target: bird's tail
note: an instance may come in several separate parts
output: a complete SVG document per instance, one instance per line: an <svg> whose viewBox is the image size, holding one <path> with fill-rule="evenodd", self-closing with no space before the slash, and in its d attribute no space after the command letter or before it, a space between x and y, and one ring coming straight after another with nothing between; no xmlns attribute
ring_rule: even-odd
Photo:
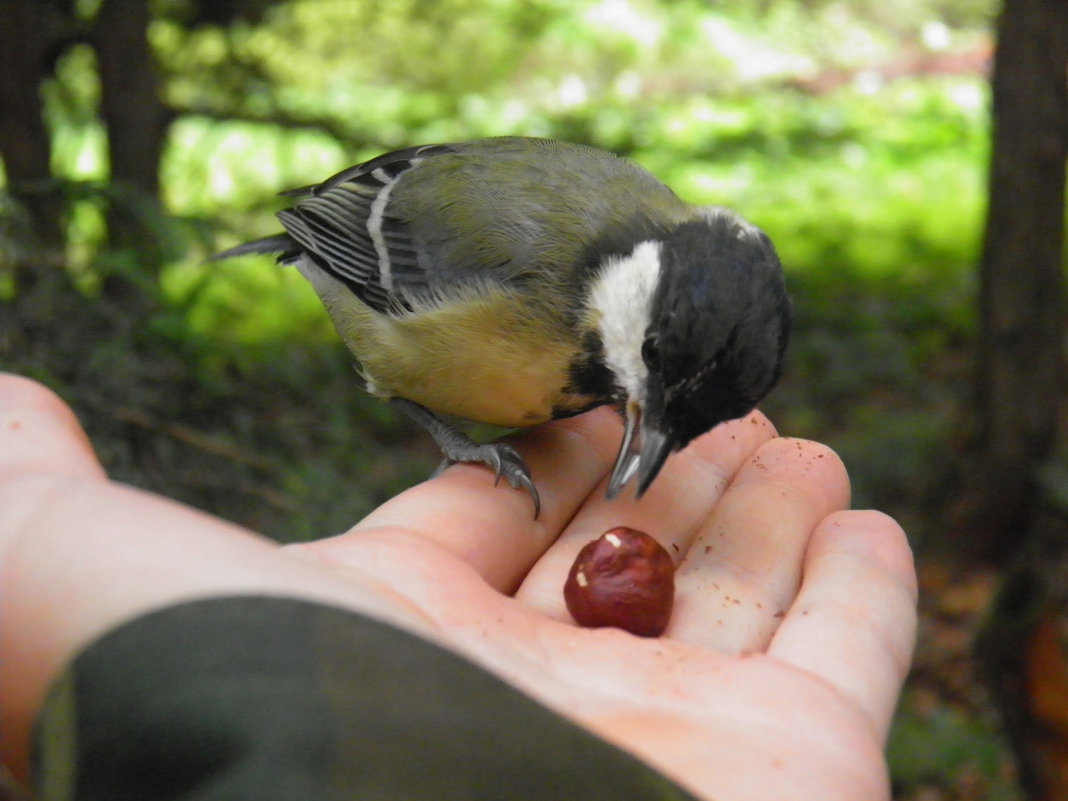
<svg viewBox="0 0 1068 801"><path fill-rule="evenodd" d="M223 251L210 257L209 261L216 261L244 255L259 254L282 254L283 257L289 254L296 253L299 249L294 240L288 234L284 233L251 241Z"/></svg>

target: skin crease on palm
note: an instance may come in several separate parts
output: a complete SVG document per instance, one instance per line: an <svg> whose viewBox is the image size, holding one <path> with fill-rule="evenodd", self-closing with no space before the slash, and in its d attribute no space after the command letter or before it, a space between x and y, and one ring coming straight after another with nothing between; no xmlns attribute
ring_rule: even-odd
<svg viewBox="0 0 1068 801"><path fill-rule="evenodd" d="M154 608L202 596L257 593L294 596L352 608L422 635L467 656L568 717L643 759L705 799L889 799L883 744L914 644L916 587L911 555L901 527L879 512L849 511L849 479L834 452L814 442L779 437L760 413L720 426L671 459L640 504L627 495L609 503L602 493L622 426L606 408L526 432L512 439L531 467L543 500L542 516L533 520L525 493L494 485L483 468L459 465L385 503L345 534L285 548L231 524L154 495L108 481L70 410L53 393L26 379L0 375L0 688L0 753L13 774L25 779L30 727L48 683L77 650L116 624ZM676 608L665 636L647 640L612 629L581 630L569 620L561 589L573 558L585 543L618 524L654 535L678 562Z"/></svg>

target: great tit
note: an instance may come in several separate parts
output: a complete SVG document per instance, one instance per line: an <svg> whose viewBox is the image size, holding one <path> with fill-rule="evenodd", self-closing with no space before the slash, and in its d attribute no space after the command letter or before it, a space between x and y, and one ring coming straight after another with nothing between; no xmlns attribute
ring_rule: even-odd
<svg viewBox="0 0 1068 801"><path fill-rule="evenodd" d="M522 428L610 403L624 416L622 441L606 490L612 499L635 477L638 497L650 486L669 454L720 423L746 415L771 389L780 375L792 317L781 264L768 237L729 209L688 205L643 168L593 147L534 138L502 137L460 143L425 145L390 152L343 171L317 185L284 192L293 205L277 214L286 232L238 246L215 257L276 253L280 264L293 264L311 282L341 337L355 357L367 390L399 407L429 430L450 462L480 462L531 495L538 516L539 495L521 455L506 444L478 444L441 416Z"/></svg>

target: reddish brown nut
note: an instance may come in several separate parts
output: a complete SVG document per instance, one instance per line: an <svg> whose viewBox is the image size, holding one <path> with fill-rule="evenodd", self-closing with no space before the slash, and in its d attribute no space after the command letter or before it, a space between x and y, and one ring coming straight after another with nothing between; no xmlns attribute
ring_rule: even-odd
<svg viewBox="0 0 1068 801"><path fill-rule="evenodd" d="M670 619L674 596L674 564L669 554L655 539L640 531L624 527L615 527L585 546L579 553L569 573L564 588L565 603L573 618L583 627L617 627L639 636L655 637L663 633Z"/></svg>

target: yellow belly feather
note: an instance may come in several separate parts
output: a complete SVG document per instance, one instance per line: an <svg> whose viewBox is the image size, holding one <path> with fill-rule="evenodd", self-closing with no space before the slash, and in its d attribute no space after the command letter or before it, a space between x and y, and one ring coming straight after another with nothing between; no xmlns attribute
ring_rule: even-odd
<svg viewBox="0 0 1068 801"><path fill-rule="evenodd" d="M401 396L439 413L507 427L529 426L551 419L554 409L581 409L589 406L591 399L564 392L569 380L569 366L579 347L574 332L562 337L558 322L535 320L503 292L479 293L441 307L429 307L399 316L382 315L366 306L338 281L315 281L321 297L342 338L359 361L370 390L381 397Z"/></svg>

